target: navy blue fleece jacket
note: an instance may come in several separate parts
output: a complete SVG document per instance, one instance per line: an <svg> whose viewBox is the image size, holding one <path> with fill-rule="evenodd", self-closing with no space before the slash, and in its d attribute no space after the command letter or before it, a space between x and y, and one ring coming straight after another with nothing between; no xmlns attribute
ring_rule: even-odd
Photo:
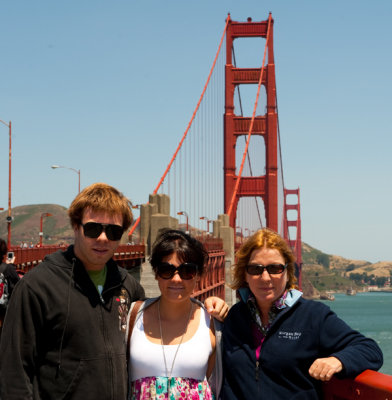
<svg viewBox="0 0 392 400"><path fill-rule="evenodd" d="M251 331L252 319L247 305L242 301L232 307L225 321L223 333L223 357L224 381L221 398L225 400L240 399L272 400L277 399L319 399L321 395L321 382L310 377L308 369L316 358L334 356L342 362L343 370L338 377L354 377L366 369L378 369L382 366L383 358L380 348L373 340L352 329L323 303L302 298L300 292L293 290L288 293L286 301L287 307L282 310L272 324L261 349L259 360L256 359L254 338Z"/></svg>

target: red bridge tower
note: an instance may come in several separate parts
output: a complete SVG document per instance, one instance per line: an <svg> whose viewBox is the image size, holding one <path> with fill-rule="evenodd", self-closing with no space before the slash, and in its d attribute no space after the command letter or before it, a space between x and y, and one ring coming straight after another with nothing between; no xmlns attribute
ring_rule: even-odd
<svg viewBox="0 0 392 400"><path fill-rule="evenodd" d="M238 202L241 197L261 197L264 203L266 222L268 227L278 232L280 227L278 221L278 151L275 70L273 47L273 21L271 17L268 21L252 22L250 18L247 22L237 22L229 20L226 35L225 97L224 134L224 211L228 212L238 176L236 174L236 168L235 151L237 139L242 135L247 135L250 127L251 118L234 115L234 95L237 84L258 84L262 68L235 68L232 64L232 49L234 39L242 37L261 37L267 39L268 55L268 63L264 69L262 83L266 90L267 103L267 114L260 116L256 116L251 134L260 135L264 138L266 153L265 175L260 176L242 177L232 208L233 211L230 216L230 225L234 228L236 224L236 215ZM269 22L271 27L267 38L267 34Z"/></svg>

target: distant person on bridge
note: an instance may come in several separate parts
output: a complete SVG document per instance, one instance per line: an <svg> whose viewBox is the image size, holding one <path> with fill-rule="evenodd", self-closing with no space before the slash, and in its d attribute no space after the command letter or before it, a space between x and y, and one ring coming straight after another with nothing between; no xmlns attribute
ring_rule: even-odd
<svg viewBox="0 0 392 400"><path fill-rule="evenodd" d="M335 373L339 377L354 377L367 369L377 370L382 366L383 360L382 352L376 342L352 329L323 303L302 298L302 293L296 290L294 270L294 256L286 241L276 233L268 229L262 229L249 238L238 251L233 277L233 288L239 291L240 301L232 307L226 319L223 334L223 355L224 383L222 389L222 400L241 399L322 399L321 381L328 381Z"/></svg>
<svg viewBox="0 0 392 400"><path fill-rule="evenodd" d="M15 257L11 251L10 257L7 257L8 251L6 241L0 238L0 336L1 334L4 320L9 301L11 297L14 287L19 280L20 279L18 273L16 272Z"/></svg>
<svg viewBox="0 0 392 400"><path fill-rule="evenodd" d="M221 324L212 318L200 302L190 297L203 273L208 254L200 242L181 231L169 229L161 232L154 244L150 261L161 292L160 297L132 304L128 325L127 336L130 350L129 365L130 395L131 400L156 399L212 399L212 389L218 399L222 379L220 341L221 335Z"/></svg>
<svg viewBox="0 0 392 400"><path fill-rule="evenodd" d="M68 212L75 236L74 243L65 251L59 251L46 257L42 263L27 273L15 288L6 315L0 346L0 383L1 399L13 400L30 399L43 399L52 400L65 399L84 400L88 399L117 400L126 399L128 386L126 359L126 345L125 336L127 315L131 303L144 297L144 290L134 278L112 260L121 238L132 222L132 215L128 199L116 189L103 183L96 183L84 189L73 201ZM217 312L222 309L222 304L213 299L209 307L217 306Z"/></svg>

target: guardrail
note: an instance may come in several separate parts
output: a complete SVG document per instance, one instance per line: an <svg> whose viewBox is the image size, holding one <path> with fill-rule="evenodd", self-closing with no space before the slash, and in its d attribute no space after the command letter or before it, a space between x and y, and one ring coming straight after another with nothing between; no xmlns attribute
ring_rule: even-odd
<svg viewBox="0 0 392 400"><path fill-rule="evenodd" d="M215 296L225 299L225 252L222 250L213 250L208 252L209 254L209 259L206 268L206 272L197 283L195 290L192 295L192 296L197 298L198 300L203 301L208 297Z"/></svg>
<svg viewBox="0 0 392 400"><path fill-rule="evenodd" d="M26 273L43 260L46 255L56 252L58 250L64 250L69 246L65 245L61 246L58 245L54 246L47 246L27 248L14 247L9 250L14 251L15 259L15 264L17 267L17 271L22 274Z"/></svg>
<svg viewBox="0 0 392 400"><path fill-rule="evenodd" d="M215 296L225 299L225 253L223 249L223 243L222 239L216 238L209 236L202 236L196 238L202 242L208 253L209 257L205 270L207 271L198 282L192 296L197 298L198 300L203 301L208 297Z"/></svg>
<svg viewBox="0 0 392 400"><path fill-rule="evenodd" d="M377 372L376 371L366 370L354 379L344 379L332 378L331 381L323 383L324 400L388 400L392 400L392 376Z"/></svg>
<svg viewBox="0 0 392 400"><path fill-rule="evenodd" d="M120 245L116 250L114 254L113 258L117 263L117 264L126 269L129 269L134 267L139 266L145 261L145 244L139 244L137 245Z"/></svg>
<svg viewBox="0 0 392 400"><path fill-rule="evenodd" d="M43 260L46 255L56 252L58 250L65 250L69 245L57 245L55 246L47 246L28 248L13 247L10 250L14 252L15 258L15 264L17 267L17 271L22 274L26 273ZM141 265L145 258L145 246L141 244L137 245L127 245L125 244L118 247L113 257L119 265L127 269L129 269L135 266Z"/></svg>

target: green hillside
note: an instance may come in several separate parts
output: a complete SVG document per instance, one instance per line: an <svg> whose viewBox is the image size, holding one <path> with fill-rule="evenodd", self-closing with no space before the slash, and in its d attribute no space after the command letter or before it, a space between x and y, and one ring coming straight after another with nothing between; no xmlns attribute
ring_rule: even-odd
<svg viewBox="0 0 392 400"><path fill-rule="evenodd" d="M12 209L12 215L13 217L11 235L11 243L14 245L20 245L21 243L34 244L39 243L40 221L42 213L49 213L53 216L43 217L43 245L66 243L71 243L73 239L73 231L69 223L66 207L53 204L38 204L36 205L29 205L16 207ZM9 211L4 211L0 213L0 237L7 238L7 225L6 218Z"/></svg>

